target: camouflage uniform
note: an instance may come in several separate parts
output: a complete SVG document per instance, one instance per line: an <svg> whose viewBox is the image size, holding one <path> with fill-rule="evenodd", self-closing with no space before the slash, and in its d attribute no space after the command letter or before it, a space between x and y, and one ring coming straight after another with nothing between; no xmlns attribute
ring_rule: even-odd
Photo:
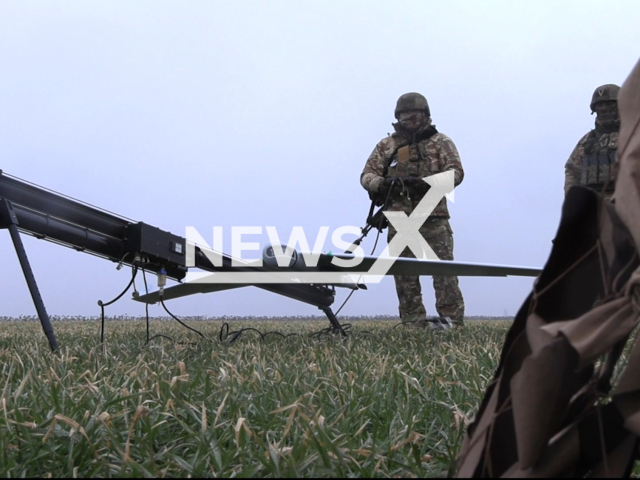
<svg viewBox="0 0 640 480"><path fill-rule="evenodd" d="M564 191L566 195L570 187L577 185L586 186L604 194L605 199L610 199L615 188L616 160L620 123L618 117L606 122L597 117L595 124L595 128L583 136L574 149L565 165L565 178ZM592 112L597 104L601 102L616 100L619 87L612 85L603 85L594 92L591 105Z"/></svg>
<svg viewBox="0 0 640 480"><path fill-rule="evenodd" d="M464 174L459 155L455 146L450 138L436 130L429 117L426 124L416 135L409 135L400 128L398 124L393 124L396 132L378 143L367 161L361 176L361 185L372 194L381 193L385 176L398 177L408 176L421 178L450 170L454 171L455 187L462 182ZM420 229L421 234L441 260L453 260L453 233L448 220L450 218L445 197L443 198ZM450 317L456 326L463 326L464 302L456 276L433 276L433 282L436 299L436 310L441 317ZM403 321L425 320L427 316L422 297L419 276L407 275L394 275L399 304L399 313ZM403 211L409 216L425 194L413 192L409 189L393 190L390 200L389 211ZM389 226L388 242L395 236L396 230ZM407 247L400 256L406 257L415 257Z"/></svg>

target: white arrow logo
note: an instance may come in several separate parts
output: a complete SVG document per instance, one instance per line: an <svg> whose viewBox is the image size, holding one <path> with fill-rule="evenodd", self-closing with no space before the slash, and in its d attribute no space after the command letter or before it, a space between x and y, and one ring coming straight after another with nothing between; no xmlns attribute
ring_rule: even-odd
<svg viewBox="0 0 640 480"><path fill-rule="evenodd" d="M422 179L432 187L409 216L402 212L383 212L397 233L368 271L354 272L347 275L341 272L285 271L259 271L239 272L227 271L205 272L188 272L185 281L191 283L265 284L270 283L292 283L337 284L365 277L370 283L379 283L406 247L410 248L417 259L440 260L420 233L420 229L439 203L445 196L453 201L455 175L453 171L447 171ZM187 250L194 250L197 243L206 256L213 253L201 237L194 238L193 231L187 229ZM357 267L363 255L354 255L353 259L346 260L334 257L331 262L338 267L341 262L354 262ZM212 256L212 263L219 258ZM247 266L252 266L250 262L243 262ZM193 253L192 263L195 258Z"/></svg>

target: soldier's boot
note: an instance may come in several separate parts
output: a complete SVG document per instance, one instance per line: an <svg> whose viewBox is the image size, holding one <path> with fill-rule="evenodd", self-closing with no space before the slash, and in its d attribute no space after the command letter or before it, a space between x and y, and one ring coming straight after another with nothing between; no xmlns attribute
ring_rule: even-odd
<svg viewBox="0 0 640 480"><path fill-rule="evenodd" d="M401 317L402 324L406 327L413 328L425 328L427 325L427 320L426 315L418 314L406 314Z"/></svg>
<svg viewBox="0 0 640 480"><path fill-rule="evenodd" d="M457 308L442 308L439 312L441 318L448 318L452 325L452 327L456 329L464 327L464 315L460 313L461 309Z"/></svg>
<svg viewBox="0 0 640 480"><path fill-rule="evenodd" d="M428 328L435 331L440 331L451 330L453 327L453 323L449 317L434 317L427 319L428 324Z"/></svg>
<svg viewBox="0 0 640 480"><path fill-rule="evenodd" d="M464 313L465 309L464 302L456 277L434 277L434 284L436 296L436 309L441 317L449 317L456 328L460 328L464 326Z"/></svg>

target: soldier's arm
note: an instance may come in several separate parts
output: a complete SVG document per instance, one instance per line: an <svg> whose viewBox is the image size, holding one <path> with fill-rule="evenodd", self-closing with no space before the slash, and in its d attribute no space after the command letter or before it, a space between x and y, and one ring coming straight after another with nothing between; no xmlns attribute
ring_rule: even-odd
<svg viewBox="0 0 640 480"><path fill-rule="evenodd" d="M440 154L441 165L442 171L447 171L451 170L454 171L454 185L457 186L464 180L464 172L458 151L455 145L451 139L445 135L440 134L440 138L438 138L437 143Z"/></svg>
<svg viewBox="0 0 640 480"><path fill-rule="evenodd" d="M384 179L385 168L387 160L385 154L385 142L383 139L374 149L367 161L360 177L360 181L363 188L372 193L377 193Z"/></svg>
<svg viewBox="0 0 640 480"><path fill-rule="evenodd" d="M581 161L582 163L583 148L582 146L588 135L583 136L575 147L565 165L565 178L564 189L565 197L570 187L580 184L581 168L582 168Z"/></svg>

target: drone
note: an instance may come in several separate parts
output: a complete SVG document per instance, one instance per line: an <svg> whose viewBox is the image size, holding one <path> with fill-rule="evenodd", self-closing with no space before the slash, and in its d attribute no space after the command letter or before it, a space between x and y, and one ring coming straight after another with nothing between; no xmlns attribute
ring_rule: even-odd
<svg viewBox="0 0 640 480"><path fill-rule="evenodd" d="M136 272L140 269L158 275L158 290L141 295L134 291L133 300L147 304L198 294L213 293L236 288L255 287L319 308L327 317L333 330L345 334L331 307L334 302L337 288L366 289L366 285L357 281L357 274L372 267L380 258L373 256L359 256L357 265L352 262L335 262L353 260L356 256L348 250L345 254L319 253L315 265L306 265L304 253L290 250L285 262L280 261L286 247L270 245L263 250L263 262L246 262L241 266L228 254L217 252L219 261L213 261L206 248L194 245L191 258L186 255L189 244L187 239L143 222L135 221L0 171L0 228L9 231L39 319L52 351L58 351L56 338L27 256L20 233L100 257L115 263L120 267L127 264ZM527 276L538 277L540 268L428 260L400 257L390 262L383 275ZM293 279L310 274L333 274L328 282L315 283L274 281L261 283L229 281L201 282L184 281L192 268L225 278L231 278L230 274L261 274ZM165 288L167 277L180 283Z"/></svg>

